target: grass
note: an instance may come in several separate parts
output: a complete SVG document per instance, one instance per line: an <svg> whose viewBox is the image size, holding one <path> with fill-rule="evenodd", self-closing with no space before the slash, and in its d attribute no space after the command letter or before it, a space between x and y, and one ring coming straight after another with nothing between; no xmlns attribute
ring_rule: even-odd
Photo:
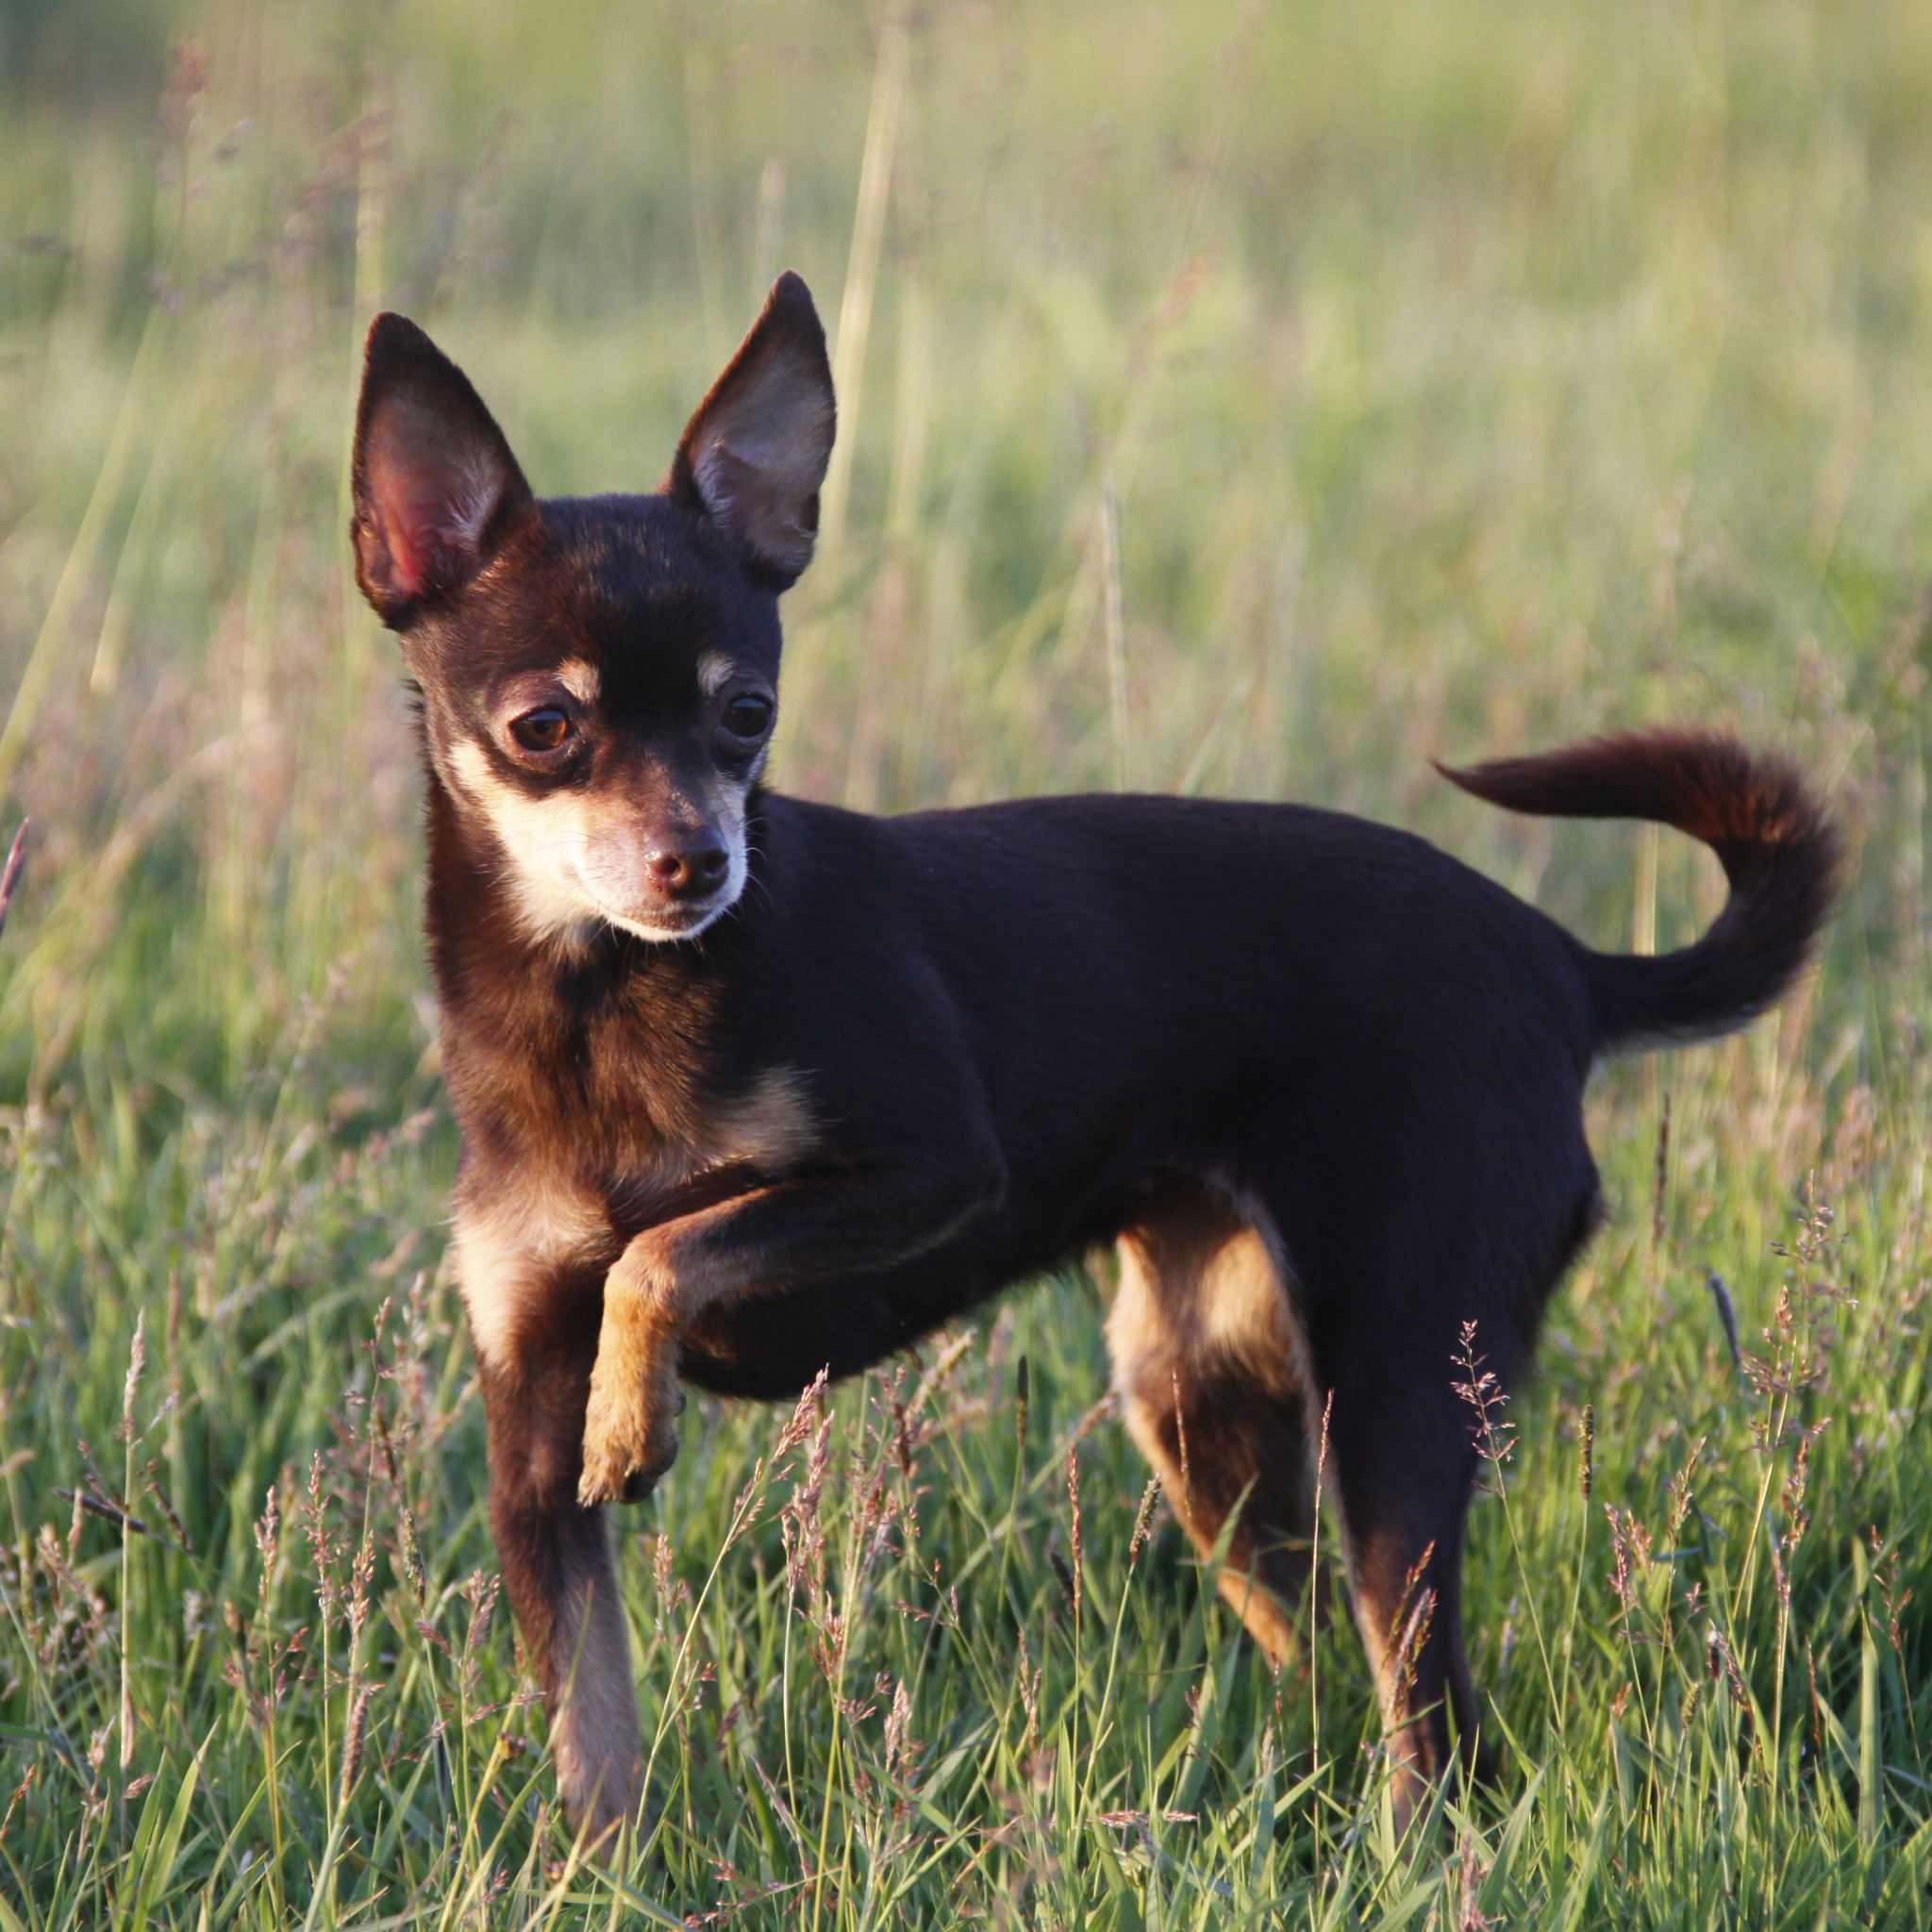
<svg viewBox="0 0 1932 1932"><path fill-rule="evenodd" d="M1242 0L1226 6L665 7L4 0L0 24L0 832L33 813L26 877L0 943L0 1928L727 1925L1921 1925L1932 1913L1932 1416L1927 1416L1926 540L1932 521L1932 14L1906 1ZM875 808L1110 784L1310 798L1417 827L1608 946L1694 931L1720 890L1701 854L1615 827L1520 825L1446 792L1426 760L1521 749L1607 724L1715 716L1794 751L1845 798L1862 846L1859 877L1808 994L1741 1040L1605 1073L1591 1104L1614 1215L1553 1313L1537 1378L1499 1415L1469 1564L1472 1645L1506 1771L1416 1842L1391 1841L1368 1680L1344 1620L1311 1628L1307 1665L1275 1680L1231 1624L1104 1404L1105 1265L1029 1288L901 1364L786 1413L695 1404L674 1476L624 1527L622 1563L652 1759L650 1827L621 1876L573 1864L491 1566L477 1400L441 1245L453 1153L417 951L413 753L395 657L346 582L343 456L359 331L383 303L421 317L473 373L545 491L646 484L777 266L796 265L835 322L846 442L821 560L791 599L782 782Z"/></svg>

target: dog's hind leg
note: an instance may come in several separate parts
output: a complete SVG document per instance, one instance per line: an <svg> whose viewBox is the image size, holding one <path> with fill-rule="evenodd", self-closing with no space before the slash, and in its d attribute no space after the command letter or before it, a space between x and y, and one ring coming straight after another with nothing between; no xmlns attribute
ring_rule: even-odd
<svg viewBox="0 0 1932 1932"><path fill-rule="evenodd" d="M1107 1325L1109 1349L1129 1430L1157 1471L1174 1512L1204 1557L1213 1550L1235 1511L1219 1588L1277 1668L1296 1648L1291 1618L1307 1584L1313 1515L1308 1422L1293 1313L1269 1233L1250 1224L1224 1193L1185 1178L1163 1183L1119 1243L1120 1284Z"/></svg>
<svg viewBox="0 0 1932 1932"><path fill-rule="evenodd" d="M1329 1442L1333 1493L1341 1524L1356 1619L1374 1674L1393 1767L1398 1829L1452 1762L1452 1745L1469 1769L1479 1769L1476 1701L1464 1651L1461 1622L1461 1567L1467 1509L1477 1459L1472 1439L1474 1417L1455 1393L1448 1336L1439 1364L1410 1378L1400 1373L1384 1340L1363 1338L1335 1360L1323 1357L1323 1369L1334 1376Z"/></svg>
<svg viewBox="0 0 1932 1932"><path fill-rule="evenodd" d="M1486 1429L1500 1420L1500 1401L1528 1361L1543 1303L1594 1225L1598 1199L1594 1168L1573 1118L1557 1122L1550 1174L1476 1150L1467 1170L1430 1190L1390 1170L1381 1198L1297 1221L1290 1209L1312 1374L1330 1403L1327 1494L1340 1515L1357 1623L1374 1674L1394 1774L1397 1822L1404 1824L1458 1757L1466 1772L1485 1776L1491 1757L1464 1650L1461 1610L1464 1530Z"/></svg>

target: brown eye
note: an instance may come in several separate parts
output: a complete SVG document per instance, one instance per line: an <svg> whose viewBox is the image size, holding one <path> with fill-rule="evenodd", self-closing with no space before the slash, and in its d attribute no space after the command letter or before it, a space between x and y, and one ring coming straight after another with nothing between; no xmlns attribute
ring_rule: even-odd
<svg viewBox="0 0 1932 1932"><path fill-rule="evenodd" d="M749 740L760 736L767 729L773 715L773 707L769 699L755 694L747 693L734 698L724 707L724 724L736 736Z"/></svg>
<svg viewBox="0 0 1932 1932"><path fill-rule="evenodd" d="M547 752L558 748L572 733L572 722L563 711L555 708L543 708L517 719L510 725L511 735L522 748L534 752Z"/></svg>

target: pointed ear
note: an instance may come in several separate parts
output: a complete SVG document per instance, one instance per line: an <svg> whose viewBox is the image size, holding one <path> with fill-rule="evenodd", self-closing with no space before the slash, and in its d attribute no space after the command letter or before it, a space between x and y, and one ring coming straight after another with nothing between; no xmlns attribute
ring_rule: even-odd
<svg viewBox="0 0 1932 1932"><path fill-rule="evenodd" d="M776 591L789 587L809 562L818 524L819 495L834 440L836 410L824 332L806 283L790 270L776 280L758 321L686 428L664 488L668 496L737 539L755 575Z"/></svg>
<svg viewBox="0 0 1932 1932"><path fill-rule="evenodd" d="M504 437L466 377L416 325L393 312L377 315L369 331L354 451L352 535L359 586L386 625L403 629L425 606L463 587L491 559L518 521L534 514L534 499Z"/></svg>

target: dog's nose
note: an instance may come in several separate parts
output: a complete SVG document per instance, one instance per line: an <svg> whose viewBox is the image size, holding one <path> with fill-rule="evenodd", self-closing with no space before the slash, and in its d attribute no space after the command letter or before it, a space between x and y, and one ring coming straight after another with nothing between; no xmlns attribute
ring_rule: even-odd
<svg viewBox="0 0 1932 1932"><path fill-rule="evenodd" d="M690 847L662 846L646 853L644 862L653 890L668 899L679 900L708 896L724 882L729 863L727 852L712 843Z"/></svg>

